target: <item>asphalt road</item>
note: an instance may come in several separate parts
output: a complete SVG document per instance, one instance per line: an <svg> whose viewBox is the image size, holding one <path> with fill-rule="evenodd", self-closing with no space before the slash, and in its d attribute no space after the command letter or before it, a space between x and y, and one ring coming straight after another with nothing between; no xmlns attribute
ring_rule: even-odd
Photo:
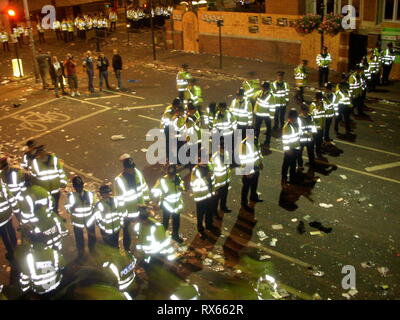
<svg viewBox="0 0 400 320"><path fill-rule="evenodd" d="M373 108L369 120L355 120L355 141L334 140L335 145L343 151L339 156L326 155L329 162L337 165L337 170L330 172L321 167L317 172L309 174L319 178L314 187L292 188L289 193L283 193L280 184L280 171L283 158L281 140L272 138L272 153L264 157L264 169L260 178L259 191L264 202L256 205L255 221L248 213L240 212L241 177L234 177L229 195L229 206L234 212L225 215L221 224L222 236L211 241L202 241L196 238L194 204L189 191L185 196L186 211L182 216L181 232L186 239L186 244L209 250L226 258L230 266L237 264L233 256L248 256L257 260L266 255L273 266L273 275L287 291L299 298L309 299L316 292L324 299L346 299L341 295L349 290L342 289L342 267L348 265L355 266L357 292L351 299L398 299L400 292L400 244L399 225L400 156L399 131L400 106L375 102L368 105ZM148 184L152 186L161 173L161 167L148 165L145 152L150 144L145 138L148 130L159 127L159 121L165 105L173 99L175 94L175 74L167 70L159 70L137 63L123 74L124 80L139 79L139 83L127 83L128 90L121 92L105 92L90 96L84 94L78 98L65 97L61 99L54 99L51 92L42 91L37 87L26 93L28 100L18 108L8 108L9 103L18 99L15 95L4 105L0 117L1 143L5 151L21 154L20 148L28 138L34 137L65 161L67 175L75 173L83 175L89 181L97 184L110 181L122 170L118 159L122 153L130 153L139 167L144 171ZM212 101L230 101L241 82L230 78L219 79L203 77L200 82L206 104ZM314 220L334 229L330 234L310 235L310 231L317 231L307 224ZM0 259L0 281L7 281L7 265L2 253ZM195 275L199 279L209 280L216 273L205 267ZM306 223L306 233L301 235L295 230L299 219ZM65 250L74 255L73 238L69 237ZM386 267L390 270L385 277L379 273L377 267ZM125 135L126 140L112 141L111 135ZM312 274L311 266L325 273L320 277ZM264 231L269 238L260 241L257 231ZM375 267L363 268L361 263L371 261ZM272 226L281 224L283 228L275 231ZM382 290L381 285L389 285L389 290ZM329 208L320 207L322 203L333 206ZM270 243L273 238L277 239L275 246ZM385 168L386 163L394 166Z"/></svg>

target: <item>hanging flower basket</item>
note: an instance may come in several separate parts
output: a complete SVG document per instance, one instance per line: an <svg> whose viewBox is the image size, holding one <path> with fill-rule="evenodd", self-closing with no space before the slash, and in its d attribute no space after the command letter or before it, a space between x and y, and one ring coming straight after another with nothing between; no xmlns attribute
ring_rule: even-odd
<svg viewBox="0 0 400 320"><path fill-rule="evenodd" d="M294 26L297 32L304 34L308 34L314 32L312 31L317 30L321 23L321 16L313 14L308 14L294 21Z"/></svg>
<svg viewBox="0 0 400 320"><path fill-rule="evenodd" d="M321 33L325 33L333 36L344 30L342 26L342 22L343 16L339 15L329 14L327 15L326 15L321 23L318 28L318 32Z"/></svg>

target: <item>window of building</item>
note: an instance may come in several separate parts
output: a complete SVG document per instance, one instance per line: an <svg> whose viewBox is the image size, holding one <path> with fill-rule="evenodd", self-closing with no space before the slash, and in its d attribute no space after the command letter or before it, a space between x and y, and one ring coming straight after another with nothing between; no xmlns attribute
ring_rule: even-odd
<svg viewBox="0 0 400 320"><path fill-rule="evenodd" d="M400 19L400 1L398 0L386 0L384 1L383 12L383 19L387 21L399 21Z"/></svg>
<svg viewBox="0 0 400 320"><path fill-rule="evenodd" d="M361 1L363 0L307 0L306 5L306 13L311 14L309 13L316 14L321 14L321 5L324 4L324 14L332 13L337 14L342 14L342 7L346 5L351 5L355 7L356 11L356 17L360 17Z"/></svg>

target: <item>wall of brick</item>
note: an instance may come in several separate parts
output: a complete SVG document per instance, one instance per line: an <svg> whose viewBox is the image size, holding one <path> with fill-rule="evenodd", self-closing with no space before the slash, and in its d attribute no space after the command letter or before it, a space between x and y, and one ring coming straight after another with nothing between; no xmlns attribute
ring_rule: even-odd
<svg viewBox="0 0 400 320"><path fill-rule="evenodd" d="M376 19L376 11L377 1L375 0L364 0L363 19L363 20L368 21L375 21Z"/></svg>
<svg viewBox="0 0 400 320"><path fill-rule="evenodd" d="M305 1L303 0L266 0L265 5L266 13L277 14L281 14L300 15L304 13L305 9Z"/></svg>

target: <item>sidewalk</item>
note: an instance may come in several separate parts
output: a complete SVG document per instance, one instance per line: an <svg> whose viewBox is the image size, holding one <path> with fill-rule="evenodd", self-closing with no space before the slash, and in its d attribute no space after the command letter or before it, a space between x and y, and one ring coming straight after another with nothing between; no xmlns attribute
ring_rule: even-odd
<svg viewBox="0 0 400 320"><path fill-rule="evenodd" d="M139 33L129 33L130 42L128 44L128 35L124 26L120 25L116 33L111 34L108 45L102 45L101 50L111 59L113 47L119 49L124 61L125 68L137 65L147 67L151 67L170 72L175 73L183 63L187 63L195 76L202 76L220 78L228 78L241 80L245 79L258 78L262 80L274 80L278 71L284 71L286 80L293 86L293 73L294 65L281 64L249 59L223 56L222 62L223 68L219 69L219 56L207 54L196 54L156 47L157 60L153 61L150 30L144 29ZM46 51L50 51L61 59L69 52L74 54L79 65L86 50L91 50L95 56L96 41L87 42L75 39L72 43L66 44L62 41L57 41L51 33L46 35L46 45L35 45ZM392 85L385 87L380 87L380 91L367 94L370 98L400 102L400 81ZM4 54L5 58L0 60L0 83L11 76L11 59L15 57L13 52ZM24 46L20 53L23 64L25 75L33 75L32 53L28 46ZM318 75L317 70L313 69L309 77L308 86L318 88ZM340 74L333 71L330 74L330 80L337 83L340 79ZM78 65L78 72L83 75L83 69ZM2 88L0 84L0 93Z"/></svg>

